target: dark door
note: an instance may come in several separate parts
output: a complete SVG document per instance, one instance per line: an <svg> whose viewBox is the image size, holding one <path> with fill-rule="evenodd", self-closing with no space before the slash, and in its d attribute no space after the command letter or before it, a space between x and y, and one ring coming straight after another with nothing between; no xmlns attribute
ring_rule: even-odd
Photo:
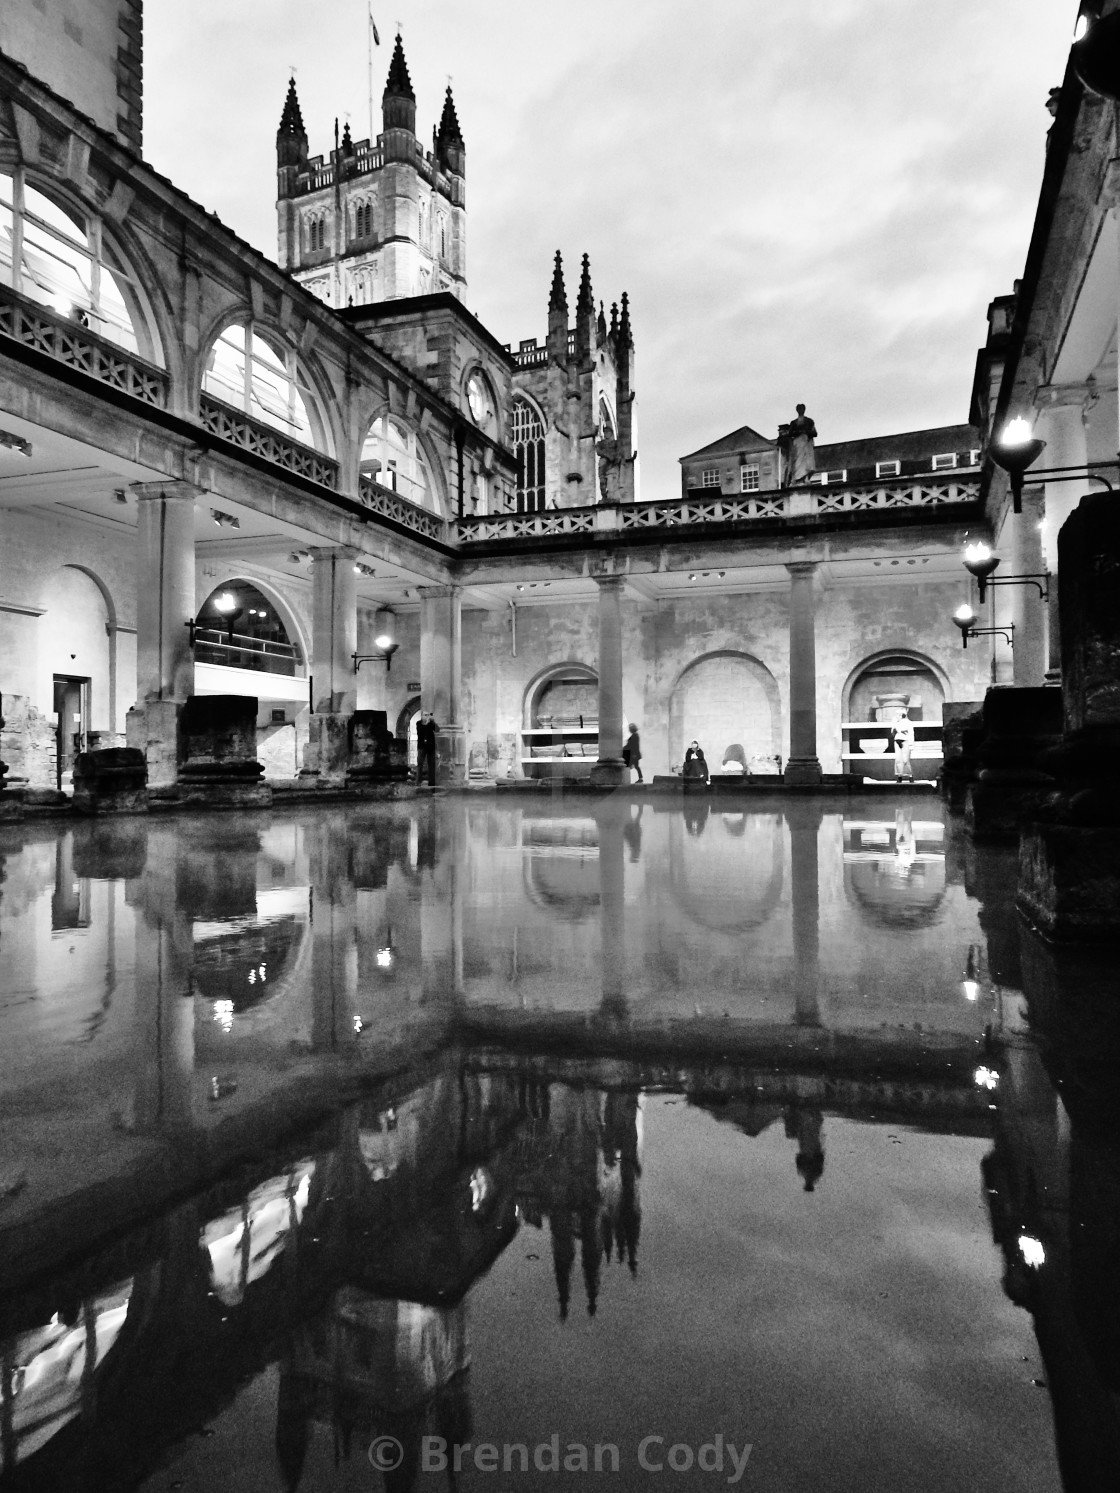
<svg viewBox="0 0 1120 1493"><path fill-rule="evenodd" d="M76 754L84 749L88 724L88 679L55 675L54 680L54 707L58 722L57 729L56 776L58 788L62 787L64 777L72 774Z"/></svg>

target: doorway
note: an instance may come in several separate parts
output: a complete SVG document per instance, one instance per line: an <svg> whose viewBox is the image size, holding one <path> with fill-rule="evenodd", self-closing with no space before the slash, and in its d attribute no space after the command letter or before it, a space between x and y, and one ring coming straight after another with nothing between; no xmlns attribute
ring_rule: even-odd
<svg viewBox="0 0 1120 1493"><path fill-rule="evenodd" d="M64 783L71 784L76 755L87 747L90 679L84 678L54 675L53 704L57 719L56 744L56 787L61 790Z"/></svg>

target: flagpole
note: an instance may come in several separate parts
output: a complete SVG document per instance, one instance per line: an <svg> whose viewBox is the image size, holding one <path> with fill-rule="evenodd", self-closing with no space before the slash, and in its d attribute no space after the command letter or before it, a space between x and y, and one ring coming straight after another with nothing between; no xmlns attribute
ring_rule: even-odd
<svg viewBox="0 0 1120 1493"><path fill-rule="evenodd" d="M373 125L373 24L371 2L367 6L367 42L368 64L368 93L369 115L369 138L371 149L375 139Z"/></svg>

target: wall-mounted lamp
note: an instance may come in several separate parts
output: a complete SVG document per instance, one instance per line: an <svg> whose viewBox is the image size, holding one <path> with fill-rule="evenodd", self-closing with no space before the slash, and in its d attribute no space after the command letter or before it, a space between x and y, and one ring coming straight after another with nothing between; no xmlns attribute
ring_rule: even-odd
<svg viewBox="0 0 1120 1493"><path fill-rule="evenodd" d="M984 541L975 541L965 546L963 563L968 571L976 578L981 605L985 600L987 587L1015 585L1033 585L1037 587L1042 601L1049 602L1049 575L1045 573L1026 573L1019 575L996 578L993 573L1001 562Z"/></svg>
<svg viewBox="0 0 1120 1493"><path fill-rule="evenodd" d="M1025 472L1045 448L1046 443L1033 437L1031 424L1024 417L1018 416L1006 422L1000 434L989 446L989 454L996 465L1008 473L1013 499L1013 511L1019 514L1022 510L1022 492Z"/></svg>
<svg viewBox="0 0 1120 1493"><path fill-rule="evenodd" d="M228 645L233 646L234 624L243 613L243 609L238 605L236 596L227 591L213 598L210 604L219 615L228 633ZM189 646L194 649L198 629L206 625L191 617L185 624L189 631Z"/></svg>
<svg viewBox="0 0 1120 1493"><path fill-rule="evenodd" d="M1084 85L1094 93L1113 101L1120 101L1120 13L1114 11L1103 17L1096 14L1100 6L1088 0L1082 6L1076 22L1071 57L1074 69Z"/></svg>
<svg viewBox="0 0 1120 1493"><path fill-rule="evenodd" d="M1006 627L986 628L978 628L974 625L978 620L977 615L968 604L964 602L953 615L953 621L961 631L962 647L966 649L968 638L983 635L1001 635L1007 640L1009 647L1013 648L1014 644L1013 636L1015 628L1013 623Z"/></svg>
<svg viewBox="0 0 1120 1493"><path fill-rule="evenodd" d="M380 608L375 616L375 630L374 643L378 652L363 655L355 652L352 656L354 664L354 672L357 673L363 661L385 661L388 674L391 668L391 658L400 646L395 636L395 615L390 608Z"/></svg>
<svg viewBox="0 0 1120 1493"><path fill-rule="evenodd" d="M32 458L33 452L32 443L16 433L0 429L0 447L13 451L28 458Z"/></svg>

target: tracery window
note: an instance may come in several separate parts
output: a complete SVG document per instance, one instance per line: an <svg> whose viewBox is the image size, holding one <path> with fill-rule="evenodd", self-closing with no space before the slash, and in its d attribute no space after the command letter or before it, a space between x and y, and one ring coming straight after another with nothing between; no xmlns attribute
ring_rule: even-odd
<svg viewBox="0 0 1120 1493"><path fill-rule="evenodd" d="M105 238L98 215L64 208L29 184L21 167L10 174L0 171L0 282L34 301L72 319L111 342L161 365L163 361L155 334L144 311L138 282Z"/></svg>
<svg viewBox="0 0 1120 1493"><path fill-rule="evenodd" d="M373 423L363 445L360 467L361 473L417 505L439 513L440 507L425 457L415 433L392 417L385 414Z"/></svg>
<svg viewBox="0 0 1120 1493"><path fill-rule="evenodd" d="M512 405L511 439L517 462L516 508L520 512L542 511L546 505L546 475L544 427L537 412L529 402L522 398L515 398Z"/></svg>
<svg viewBox="0 0 1120 1493"><path fill-rule="evenodd" d="M373 230L373 206L371 201L361 201L356 206L354 214L354 235L357 240L372 236Z"/></svg>
<svg viewBox="0 0 1120 1493"><path fill-rule="evenodd" d="M325 439L315 431L323 431L322 422L311 419L316 403L314 393L301 374L295 348L277 350L256 331L251 323L236 323L227 327L216 340L208 357L202 381L204 391L304 444L326 451Z"/></svg>
<svg viewBox="0 0 1120 1493"><path fill-rule="evenodd" d="M316 252L326 248L326 236L327 220L325 215L308 219L308 248L310 252Z"/></svg>

